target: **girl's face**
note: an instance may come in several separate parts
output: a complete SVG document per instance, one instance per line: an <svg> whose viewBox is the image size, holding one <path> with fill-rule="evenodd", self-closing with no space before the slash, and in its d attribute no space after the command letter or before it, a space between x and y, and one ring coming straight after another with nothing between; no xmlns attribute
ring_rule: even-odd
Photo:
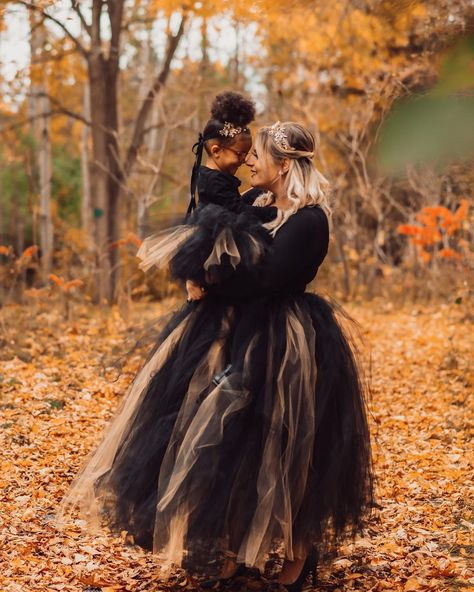
<svg viewBox="0 0 474 592"><path fill-rule="evenodd" d="M221 171L234 175L238 169L245 161L252 144L252 138L248 135L239 135L233 143L229 145L217 144L212 147L211 150L214 161Z"/></svg>
<svg viewBox="0 0 474 592"><path fill-rule="evenodd" d="M280 175L281 167L280 163L278 163L269 155L259 154L255 147L253 148L247 158L246 163L250 170L251 184L252 186L266 191L270 190Z"/></svg>

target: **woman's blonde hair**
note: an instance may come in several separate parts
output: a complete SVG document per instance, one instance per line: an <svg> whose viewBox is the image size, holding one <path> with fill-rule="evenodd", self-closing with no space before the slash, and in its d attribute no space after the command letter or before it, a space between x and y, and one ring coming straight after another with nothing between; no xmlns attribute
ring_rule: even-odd
<svg viewBox="0 0 474 592"><path fill-rule="evenodd" d="M262 127L257 133L255 145L259 158L271 158L276 162L280 162L287 157L290 161L289 167L285 182L285 189L289 198L293 203L291 208L284 210L278 209L278 215L273 221L264 225L274 234L288 219L292 215L302 208L308 206L320 206L331 222L331 208L329 204L329 181L318 171L313 162L315 147L315 139L309 130L295 122L277 123L270 127ZM256 199L254 206L261 206L272 205L275 201L275 196L270 190Z"/></svg>

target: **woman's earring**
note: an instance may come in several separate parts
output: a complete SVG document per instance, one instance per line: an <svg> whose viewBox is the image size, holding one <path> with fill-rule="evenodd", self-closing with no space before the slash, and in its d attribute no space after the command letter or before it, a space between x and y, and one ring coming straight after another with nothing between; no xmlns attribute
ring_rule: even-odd
<svg viewBox="0 0 474 592"><path fill-rule="evenodd" d="M279 175L282 175L283 173L284 172L280 170L279 173Z"/></svg>

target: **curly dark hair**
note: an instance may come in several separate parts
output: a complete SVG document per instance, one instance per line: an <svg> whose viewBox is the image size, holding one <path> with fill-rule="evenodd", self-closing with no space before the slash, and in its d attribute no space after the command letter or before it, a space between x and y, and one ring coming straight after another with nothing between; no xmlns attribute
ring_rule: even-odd
<svg viewBox="0 0 474 592"><path fill-rule="evenodd" d="M232 144L236 138L222 136L218 133L224 128L224 125L227 121L235 126L244 128L242 133L247 134L251 134L247 127L254 119L256 111L255 102L239 93L231 91L227 91L219 94L215 97L211 107L211 119L207 122L202 134L206 140L217 138L223 144Z"/></svg>
<svg viewBox="0 0 474 592"><path fill-rule="evenodd" d="M245 127L255 119L255 103L241 94L233 91L228 91L218 94L215 98L211 107L211 113L212 119L222 122L222 123L229 122L236 126Z"/></svg>

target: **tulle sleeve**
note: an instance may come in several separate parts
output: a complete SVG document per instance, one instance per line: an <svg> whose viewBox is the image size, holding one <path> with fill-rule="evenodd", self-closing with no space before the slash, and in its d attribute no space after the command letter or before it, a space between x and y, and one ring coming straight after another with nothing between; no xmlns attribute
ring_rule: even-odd
<svg viewBox="0 0 474 592"><path fill-rule="evenodd" d="M146 238L141 245L136 255L141 261L139 265L143 271L147 271L154 266L158 268L165 268L173 257L190 236L194 233L195 229L192 225L182 225L177 227L164 230Z"/></svg>
<svg viewBox="0 0 474 592"><path fill-rule="evenodd" d="M236 214L220 206L212 204L198 208L193 214L187 224L163 231L145 239L136 256L141 259L140 267L145 271L154 266L163 268L169 266L172 278L179 281L193 280L203 285L214 285L223 283L238 271L251 277L257 274L262 262L270 247L271 237L261 224L257 217L248 212Z"/></svg>
<svg viewBox="0 0 474 592"><path fill-rule="evenodd" d="M257 274L262 262L270 247L271 237L258 219L248 211L237 215L220 206L214 205L209 205L197 210L191 221L194 227L194 231L182 245L170 261L170 269L172 277L177 280L193 279L199 283L209 285L222 283L237 271L253 275Z"/></svg>

